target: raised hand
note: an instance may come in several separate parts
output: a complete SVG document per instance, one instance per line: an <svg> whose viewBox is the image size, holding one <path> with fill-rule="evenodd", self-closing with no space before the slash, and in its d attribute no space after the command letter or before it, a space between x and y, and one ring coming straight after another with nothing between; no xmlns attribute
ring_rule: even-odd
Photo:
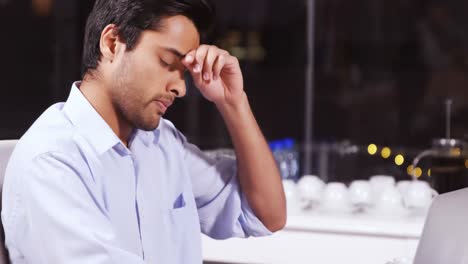
<svg viewBox="0 0 468 264"><path fill-rule="evenodd" d="M185 57L182 62L190 72L196 85L206 99L218 105L229 104L227 105L235 106L239 104L244 95L243 82L243 76L237 59L226 51L215 46L201 45L195 50L190 51Z"/></svg>

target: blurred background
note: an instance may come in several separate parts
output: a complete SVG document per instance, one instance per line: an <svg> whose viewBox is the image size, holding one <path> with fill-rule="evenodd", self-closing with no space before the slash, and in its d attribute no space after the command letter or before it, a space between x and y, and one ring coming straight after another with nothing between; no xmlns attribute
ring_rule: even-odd
<svg viewBox="0 0 468 264"><path fill-rule="evenodd" d="M315 0L312 7L304 0L240 0L236 1L216 0L218 23L210 42L229 51L241 61L247 93L255 115L267 139L273 143L272 148L279 149L277 139L291 138L288 144L292 144L298 169L294 176L313 173L328 181L337 180L347 182L377 174L386 174L405 180L415 168L410 167L411 161L418 152L431 147L432 139L446 137L446 100L451 99L451 137L463 140L468 137L468 123L465 119L468 112L468 18L464 12L468 9L468 2L463 0ZM84 25L94 0L0 0L0 86L2 90L0 98L0 139L18 139L42 112L53 103L66 100L73 80L79 80ZM191 87L187 96L177 102L167 115L190 140L204 149L230 148L231 144L223 122L213 105L205 101L195 88ZM429 177L431 164L422 162L416 173L418 177Z"/></svg>

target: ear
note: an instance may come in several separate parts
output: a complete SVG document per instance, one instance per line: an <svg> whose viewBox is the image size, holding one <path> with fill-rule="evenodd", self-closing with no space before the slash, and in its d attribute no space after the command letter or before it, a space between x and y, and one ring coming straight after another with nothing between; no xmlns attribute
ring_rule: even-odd
<svg viewBox="0 0 468 264"><path fill-rule="evenodd" d="M122 49L122 43L119 38L118 29L116 25L114 24L108 24L104 29L101 34L100 43L100 49L103 59L110 61L112 61L115 57L120 49Z"/></svg>

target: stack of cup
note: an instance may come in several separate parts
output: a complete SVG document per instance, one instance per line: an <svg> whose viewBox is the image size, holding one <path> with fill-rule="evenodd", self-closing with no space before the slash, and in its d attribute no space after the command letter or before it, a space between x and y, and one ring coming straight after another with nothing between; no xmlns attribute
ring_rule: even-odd
<svg viewBox="0 0 468 264"><path fill-rule="evenodd" d="M355 180L350 185L350 197L352 204L360 210L367 211L380 215L400 215L405 212L405 208L403 206L403 199L401 194L395 184L395 180L392 176L384 175L376 175L367 180Z"/></svg>
<svg viewBox="0 0 468 264"><path fill-rule="evenodd" d="M298 189L299 194L301 198L307 206L312 208L319 204L322 198L323 191L325 184L318 176L312 175L303 175L297 183Z"/></svg>
<svg viewBox="0 0 468 264"><path fill-rule="evenodd" d="M402 193L405 206L409 209L418 211L422 211L424 212L428 210L431 204L433 199L438 193L433 189L430 186L427 182L418 180L414 180L412 181L408 181L408 183L400 183L400 189Z"/></svg>
<svg viewBox="0 0 468 264"><path fill-rule="evenodd" d="M292 215L300 213L301 209L302 209L300 196L299 195L296 184L293 180L287 180L287 179L282 181L285 194L286 201L287 213L288 215Z"/></svg>
<svg viewBox="0 0 468 264"><path fill-rule="evenodd" d="M340 182L331 182L326 185L324 189L320 207L320 210L327 213L342 213L347 214L352 212L353 210L352 204L351 204L349 191L345 184Z"/></svg>
<svg viewBox="0 0 468 264"><path fill-rule="evenodd" d="M352 181L348 188L344 183L336 182L332 182L325 184L318 176L312 175L303 175L297 183L292 180L283 180L284 189L286 194L287 204L289 214L295 214L299 213L304 209L312 209L318 206L319 210L329 213L350 213L356 210L384 216L400 216L408 214L411 211L427 211L434 197L437 193L431 188L427 182L418 180L410 181L399 181L397 184L392 176L384 175L374 175L368 180L358 180Z"/></svg>

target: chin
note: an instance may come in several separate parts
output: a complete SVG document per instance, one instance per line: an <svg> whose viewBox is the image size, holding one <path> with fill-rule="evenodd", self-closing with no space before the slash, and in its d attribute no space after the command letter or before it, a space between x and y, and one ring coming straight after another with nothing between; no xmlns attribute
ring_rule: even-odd
<svg viewBox="0 0 468 264"><path fill-rule="evenodd" d="M152 131L156 129L158 127L161 120L161 118L156 118L158 119L151 121L153 122L143 122L142 125L136 127L139 129L146 131Z"/></svg>
<svg viewBox="0 0 468 264"><path fill-rule="evenodd" d="M161 121L162 117L162 115L163 114L154 112L149 115L143 115L138 118L133 119L134 122L132 122L134 127L141 130L148 131L152 131L156 129L159 125Z"/></svg>

